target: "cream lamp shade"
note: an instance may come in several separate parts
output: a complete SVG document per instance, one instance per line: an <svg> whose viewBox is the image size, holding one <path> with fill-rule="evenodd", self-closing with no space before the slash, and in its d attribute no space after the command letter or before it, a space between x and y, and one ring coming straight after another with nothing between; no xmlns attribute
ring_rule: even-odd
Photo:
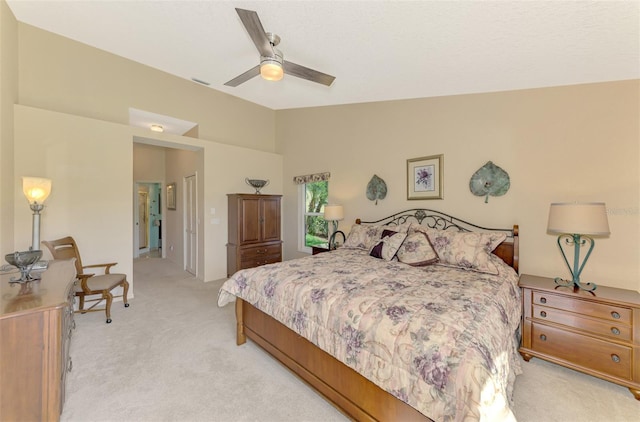
<svg viewBox="0 0 640 422"><path fill-rule="evenodd" d="M52 183L50 179L34 177L23 177L23 192L25 196L30 204L36 204L41 205L47 199L51 192L51 185Z"/></svg>
<svg viewBox="0 0 640 422"><path fill-rule="evenodd" d="M596 236L605 236L610 234L608 221L605 204L600 202L594 202L590 203L552 203L550 207L549 214L547 231L550 233L561 234L576 234Z"/></svg>
<svg viewBox="0 0 640 422"><path fill-rule="evenodd" d="M324 210L324 219L328 221L340 221L344 219L344 213L343 206L339 205L325 205Z"/></svg>

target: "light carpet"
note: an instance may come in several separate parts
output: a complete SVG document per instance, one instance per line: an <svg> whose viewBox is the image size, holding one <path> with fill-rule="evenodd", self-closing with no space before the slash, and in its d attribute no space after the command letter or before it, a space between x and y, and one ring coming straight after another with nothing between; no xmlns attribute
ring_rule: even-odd
<svg viewBox="0 0 640 422"><path fill-rule="evenodd" d="M348 419L251 341L241 346L235 345L235 315L233 306L217 307L217 293L222 281L201 283L166 259L142 258L134 262L135 297L127 309L118 301L112 305L112 324L106 324L103 311L75 316L76 327L71 344L73 370L69 373L62 421L291 421L344 421ZM516 416L519 422L640 421L640 404L626 388L533 358L524 365L524 374L517 378L514 395Z"/></svg>

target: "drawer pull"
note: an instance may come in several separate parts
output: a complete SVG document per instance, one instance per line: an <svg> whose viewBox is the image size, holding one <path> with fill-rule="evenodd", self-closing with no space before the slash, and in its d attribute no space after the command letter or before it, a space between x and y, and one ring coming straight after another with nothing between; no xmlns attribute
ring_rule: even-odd
<svg viewBox="0 0 640 422"><path fill-rule="evenodd" d="M548 300L544 297L541 297L540 299L540 303L545 304L547 301Z"/></svg>
<svg viewBox="0 0 640 422"><path fill-rule="evenodd" d="M68 359L67 371L70 372L72 371L73 367L73 362L70 356Z"/></svg>
<svg viewBox="0 0 640 422"><path fill-rule="evenodd" d="M612 317L615 319L620 319L620 314L618 312L612 311L614 312L611 312Z"/></svg>
<svg viewBox="0 0 640 422"><path fill-rule="evenodd" d="M620 330L618 328L614 327L613 328L612 326L611 331L614 335L620 335Z"/></svg>
<svg viewBox="0 0 640 422"><path fill-rule="evenodd" d="M544 311L541 311L540 314L541 317L546 317L547 315L548 314Z"/></svg>
<svg viewBox="0 0 640 422"><path fill-rule="evenodd" d="M616 363L619 363L620 361L620 357L618 355L614 354L612 356L611 354L612 361Z"/></svg>
<svg viewBox="0 0 640 422"><path fill-rule="evenodd" d="M542 341L546 341L547 340L547 336L543 334L542 335L541 333L540 338Z"/></svg>

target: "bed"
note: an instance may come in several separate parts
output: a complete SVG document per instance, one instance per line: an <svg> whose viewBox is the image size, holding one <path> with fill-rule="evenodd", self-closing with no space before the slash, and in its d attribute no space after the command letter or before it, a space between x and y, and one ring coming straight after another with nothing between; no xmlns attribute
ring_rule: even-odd
<svg viewBox="0 0 640 422"><path fill-rule="evenodd" d="M368 421L514 420L510 406L514 377L522 371L517 351L521 304L517 282L519 235L517 225L509 229L484 228L434 210L413 209L373 222L356 221L343 247L334 251L236 272L221 288L218 299L219 307L235 301L238 346L251 339L315 389L351 419Z"/></svg>

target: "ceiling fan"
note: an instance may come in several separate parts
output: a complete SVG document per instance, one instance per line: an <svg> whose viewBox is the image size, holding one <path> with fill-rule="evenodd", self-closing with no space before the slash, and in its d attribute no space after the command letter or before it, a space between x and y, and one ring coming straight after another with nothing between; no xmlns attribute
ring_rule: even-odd
<svg viewBox="0 0 640 422"><path fill-rule="evenodd" d="M265 31L256 12L254 11L237 8L235 8L242 22L254 43L260 54L260 64L254 67L225 83L224 85L234 87L239 85L260 74L264 79L274 81L281 80L285 73L297 77L328 86L334 81L335 77L297 64L284 60L282 52L276 48L280 41L280 37L276 34Z"/></svg>

